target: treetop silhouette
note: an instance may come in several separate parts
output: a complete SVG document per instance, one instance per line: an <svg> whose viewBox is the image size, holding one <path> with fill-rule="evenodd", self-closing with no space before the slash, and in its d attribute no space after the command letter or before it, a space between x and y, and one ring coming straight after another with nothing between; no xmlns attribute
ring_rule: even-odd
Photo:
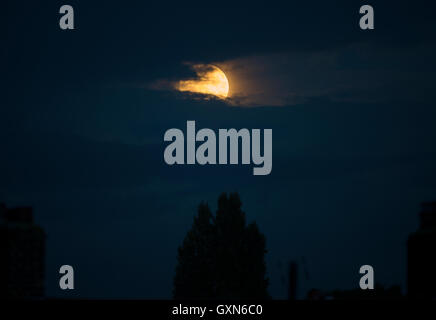
<svg viewBox="0 0 436 320"><path fill-rule="evenodd" d="M193 225L186 235L182 245L178 250L178 263L176 269L173 294L175 299L263 299L269 297L267 292L268 280L266 276L266 266L264 258L266 251L266 243L265 238L255 223L246 224L245 214L241 209L242 203L237 193L226 194L222 193L218 200L218 207L215 217L211 212L209 206L203 202L198 206L198 213L194 218Z"/></svg>

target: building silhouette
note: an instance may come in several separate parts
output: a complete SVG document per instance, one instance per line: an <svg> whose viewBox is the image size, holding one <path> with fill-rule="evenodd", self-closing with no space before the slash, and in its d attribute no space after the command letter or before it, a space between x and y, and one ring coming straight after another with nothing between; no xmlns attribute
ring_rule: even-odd
<svg viewBox="0 0 436 320"><path fill-rule="evenodd" d="M7 208L4 204L0 203L0 297L5 298L31 299L36 298L41 298L44 294L44 283L45 235L42 228L34 224L32 208L30 207Z"/></svg>
<svg viewBox="0 0 436 320"><path fill-rule="evenodd" d="M435 252L436 248L436 202L432 202L422 204L422 209L420 213L420 225L418 230L409 236L407 247L408 253L408 266L407 275L408 295L410 298L429 299L436 299L436 256Z"/></svg>

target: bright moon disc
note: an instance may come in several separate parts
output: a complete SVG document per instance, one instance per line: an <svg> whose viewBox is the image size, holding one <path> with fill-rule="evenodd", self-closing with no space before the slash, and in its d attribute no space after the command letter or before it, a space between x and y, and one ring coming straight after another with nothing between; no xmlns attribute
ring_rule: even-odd
<svg viewBox="0 0 436 320"><path fill-rule="evenodd" d="M180 80L177 84L177 90L184 92L189 92L202 94L211 95L224 99L228 96L229 88L229 83L227 78L223 71L216 66L212 65L197 64L192 66L192 69L196 72L197 78L188 80Z"/></svg>

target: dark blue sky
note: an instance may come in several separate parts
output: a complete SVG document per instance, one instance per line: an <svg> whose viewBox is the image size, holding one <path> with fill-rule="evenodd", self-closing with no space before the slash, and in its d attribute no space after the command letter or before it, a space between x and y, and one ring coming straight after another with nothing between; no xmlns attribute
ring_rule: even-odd
<svg viewBox="0 0 436 320"><path fill-rule="evenodd" d="M33 205L37 222L47 231L47 294L54 297L64 294L57 287L59 266L71 264L76 271L76 291L65 294L69 297L170 298L177 251L201 200L207 200L214 209L219 192L236 190L240 193L248 221L256 220L267 241L267 260L271 295L276 298L286 298L286 287L282 282L288 260L306 258L310 279L301 276L300 295L313 286L326 290L357 287L359 267L364 264L374 265L376 280L386 285L399 284L405 289L407 235L417 228L419 203L436 199L436 172L435 41L434 5L417 1L372 1L375 11L375 30L365 32L358 28L360 1L287 1L286 6L247 3L191 5L179 2L160 6L139 2L67 2L75 8L76 31L63 31L58 28L59 8L64 2L46 1L42 4L29 1L25 4L13 2L2 5L0 136L1 146L0 175L0 199L9 205ZM170 128L185 128L187 120L196 120L198 128L273 128L273 169L269 176L252 176L252 166L170 167L163 162L164 132ZM189 72L183 64L188 61L207 63L241 63L256 85L269 87L268 100L291 92L297 98L287 105L275 106L237 107L213 100L193 100L171 92L148 90L147 84L158 79L181 77Z"/></svg>

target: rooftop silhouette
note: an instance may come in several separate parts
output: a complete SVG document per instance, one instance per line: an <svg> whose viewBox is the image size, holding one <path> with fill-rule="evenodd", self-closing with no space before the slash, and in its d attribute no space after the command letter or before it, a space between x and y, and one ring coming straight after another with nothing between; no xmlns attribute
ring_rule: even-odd
<svg viewBox="0 0 436 320"><path fill-rule="evenodd" d="M0 203L0 255L2 263L0 265L0 297L7 298L27 299L40 298L44 296L45 240L45 234L42 228L33 223L33 211L31 207L27 207L7 208L4 204Z"/></svg>

